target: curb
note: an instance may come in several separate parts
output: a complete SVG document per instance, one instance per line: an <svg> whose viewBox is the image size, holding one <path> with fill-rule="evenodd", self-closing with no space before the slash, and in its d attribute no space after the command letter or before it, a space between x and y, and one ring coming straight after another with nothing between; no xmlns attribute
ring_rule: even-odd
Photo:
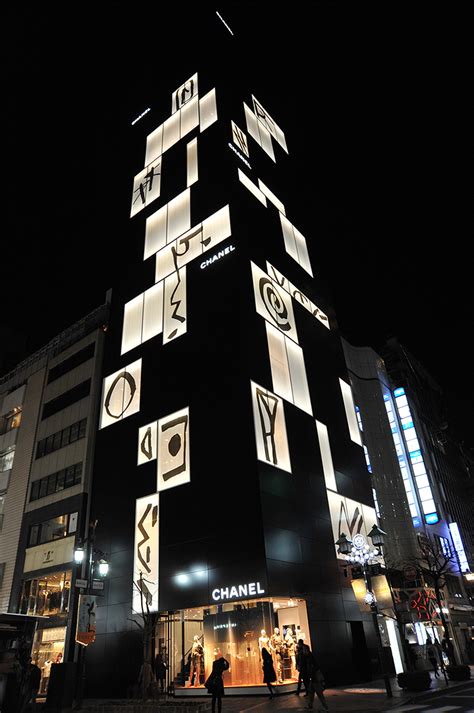
<svg viewBox="0 0 474 713"><path fill-rule="evenodd" d="M464 688L468 688L474 685L474 681L471 677L471 679L464 681L456 683L452 682L450 683L442 689L438 689L430 691L425 691L410 697L405 703L413 703L417 701L424 701L425 699L429 699L446 695L447 692L454 690L463 690Z"/></svg>

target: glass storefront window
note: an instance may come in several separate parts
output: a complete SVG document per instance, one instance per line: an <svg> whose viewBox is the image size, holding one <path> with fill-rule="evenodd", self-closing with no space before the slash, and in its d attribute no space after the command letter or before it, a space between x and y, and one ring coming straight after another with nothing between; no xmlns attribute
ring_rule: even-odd
<svg viewBox="0 0 474 713"><path fill-rule="evenodd" d="M54 616L66 615L68 611L71 581L71 570L67 571L57 572L33 579L24 581L20 603L20 613L31 615Z"/></svg>
<svg viewBox="0 0 474 713"><path fill-rule="evenodd" d="M38 629L35 635L32 650L32 660L41 669L41 681L39 690L39 694L46 694L48 686L52 663L62 663L64 658L64 647L66 631L66 627L53 627L55 628Z"/></svg>
<svg viewBox="0 0 474 713"><path fill-rule="evenodd" d="M265 646L271 653L279 684L295 682L298 677L296 666L296 644L299 638L311 646L305 600L298 599L282 599L272 598L210 605L206 607L185 610L174 614L170 620L159 623L156 641L156 654L162 654L169 668L170 682L175 688L192 687L202 687L212 668L213 661L221 653L229 661L229 669L224 674L224 684L231 687L264 685L263 680L261 648Z"/></svg>

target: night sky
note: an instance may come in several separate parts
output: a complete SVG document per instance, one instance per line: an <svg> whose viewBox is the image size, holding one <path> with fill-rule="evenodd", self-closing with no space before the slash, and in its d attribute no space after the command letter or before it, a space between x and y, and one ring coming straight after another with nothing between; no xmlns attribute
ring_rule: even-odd
<svg viewBox="0 0 474 713"><path fill-rule="evenodd" d="M158 126L170 112L170 93L192 74L212 68L217 82L225 75L224 52L231 52L255 84L249 87L284 130L291 156L297 161L301 181L292 199L294 222L308 240L313 265L329 284L341 331L352 344L380 347L388 335L396 335L458 404L451 414L466 441L474 446L470 424L474 411L470 353L472 338L472 258L468 257L471 220L468 216L466 94L467 73L448 18L424 7L388 8L375 3L323 3L292 3L283 9L274 4L229 3L219 6L190 9L185 5L150 15L146 5L105 3L93 11L81 5L61 16L44 4L10 10L4 22L6 55L2 118L4 190L1 272L3 295L0 317L0 369L2 373L104 301L121 259L133 175L140 169L126 162L131 120L149 106L156 112ZM232 38L215 14L217 8L234 31Z"/></svg>

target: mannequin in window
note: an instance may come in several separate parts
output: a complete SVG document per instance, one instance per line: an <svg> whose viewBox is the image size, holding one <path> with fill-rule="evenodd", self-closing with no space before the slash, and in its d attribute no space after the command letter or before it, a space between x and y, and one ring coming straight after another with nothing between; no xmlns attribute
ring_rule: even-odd
<svg viewBox="0 0 474 713"><path fill-rule="evenodd" d="M274 653L276 659L277 671L277 678L279 683L283 683L282 674L282 659L284 655L285 651L285 646L278 627L274 627L274 632L270 638L270 642L271 648Z"/></svg>
<svg viewBox="0 0 474 713"><path fill-rule="evenodd" d="M297 678L296 665L296 644L295 639L292 628L288 626L285 637L285 642L288 655L290 657L292 666L291 673L293 678Z"/></svg>
<svg viewBox="0 0 474 713"><path fill-rule="evenodd" d="M204 651L199 639L200 639L199 635L195 635L191 651L190 671L189 686L199 686L200 681L201 665L202 660L204 653Z"/></svg>
<svg viewBox="0 0 474 713"><path fill-rule="evenodd" d="M261 654L262 648L266 648L270 653L271 649L270 639L268 636L265 629L262 629L261 632L258 642L260 652Z"/></svg>

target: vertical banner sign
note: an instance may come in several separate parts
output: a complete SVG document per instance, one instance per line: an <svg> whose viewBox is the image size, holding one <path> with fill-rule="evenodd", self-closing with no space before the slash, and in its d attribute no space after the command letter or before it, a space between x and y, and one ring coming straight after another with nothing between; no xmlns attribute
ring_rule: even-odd
<svg viewBox="0 0 474 713"><path fill-rule="evenodd" d="M96 603L97 597L94 595L79 595L79 600L77 624L76 637L76 642L84 646L87 646L95 641L96 633Z"/></svg>
<svg viewBox="0 0 474 713"><path fill-rule="evenodd" d="M133 611L140 613L147 610L158 611L159 536L159 493L154 494L136 500L135 534L134 555L133 600Z"/></svg>

